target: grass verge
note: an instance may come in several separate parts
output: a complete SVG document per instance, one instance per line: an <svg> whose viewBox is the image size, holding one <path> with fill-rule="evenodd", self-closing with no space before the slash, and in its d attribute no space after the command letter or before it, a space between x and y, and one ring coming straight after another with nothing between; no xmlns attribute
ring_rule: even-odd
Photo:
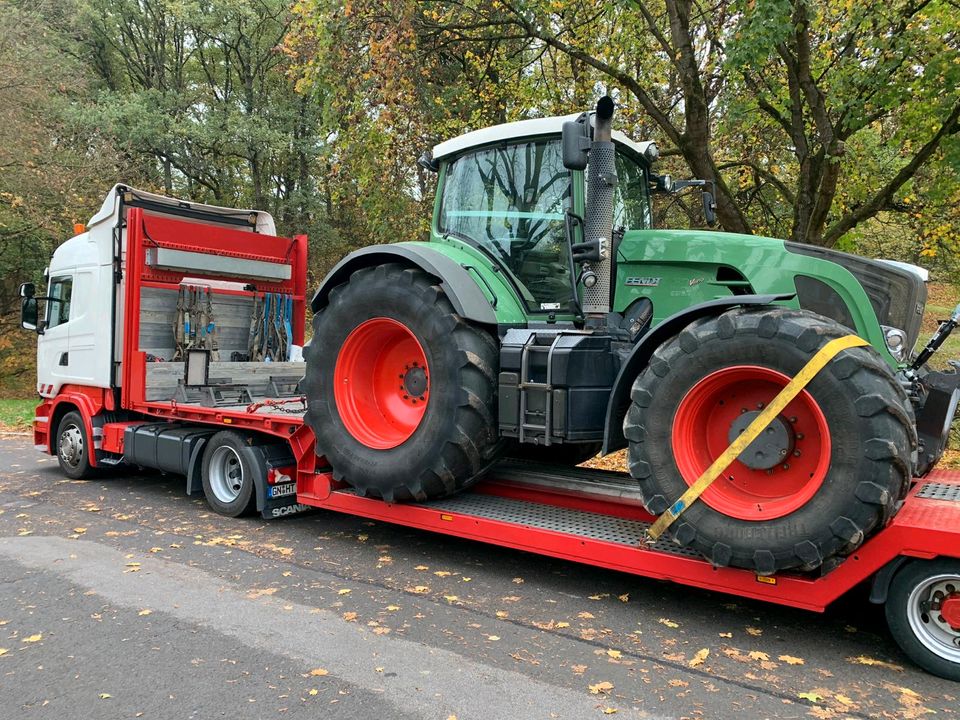
<svg viewBox="0 0 960 720"><path fill-rule="evenodd" d="M28 399L0 399L0 431L13 432L26 432L30 430L38 401L32 397Z"/></svg>

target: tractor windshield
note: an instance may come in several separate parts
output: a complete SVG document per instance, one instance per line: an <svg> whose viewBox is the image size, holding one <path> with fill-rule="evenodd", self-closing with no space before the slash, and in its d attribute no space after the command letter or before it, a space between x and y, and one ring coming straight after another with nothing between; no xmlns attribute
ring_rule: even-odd
<svg viewBox="0 0 960 720"><path fill-rule="evenodd" d="M563 167L559 141L549 140L486 148L457 158L447 168L438 229L470 240L482 246L500 260L522 286L530 310L548 311L563 308L571 297L569 250L564 233L564 213L571 205L571 173Z"/></svg>

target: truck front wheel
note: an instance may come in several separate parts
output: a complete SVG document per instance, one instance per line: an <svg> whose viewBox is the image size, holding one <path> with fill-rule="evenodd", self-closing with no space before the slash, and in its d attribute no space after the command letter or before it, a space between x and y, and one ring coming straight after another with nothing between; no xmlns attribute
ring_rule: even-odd
<svg viewBox="0 0 960 720"><path fill-rule="evenodd" d="M347 482L362 494L393 501L425 500L454 493L468 486L496 460L500 449L496 426L495 386L498 349L491 335L458 315L438 283L422 271L395 263L357 270L346 283L332 289L329 304L314 316L314 338L306 350L305 390L309 407L304 419L315 434L317 452L327 458L336 479Z"/></svg>
<svg viewBox="0 0 960 720"><path fill-rule="evenodd" d="M71 411L64 415L60 422L57 430L56 451L58 462L63 473L73 479L88 479L96 476L97 470L89 463L89 454L92 449L82 417L79 412Z"/></svg>

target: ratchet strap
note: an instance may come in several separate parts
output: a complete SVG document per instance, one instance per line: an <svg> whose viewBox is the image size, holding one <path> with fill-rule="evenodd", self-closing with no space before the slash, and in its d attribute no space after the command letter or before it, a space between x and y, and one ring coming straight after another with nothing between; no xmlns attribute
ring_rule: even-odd
<svg viewBox="0 0 960 720"><path fill-rule="evenodd" d="M843 350L870 344L856 335L848 335L829 342L821 348L749 425L702 474L677 501L661 514L649 529L648 534L650 539L657 540L674 521L705 492L708 488L741 454L831 360Z"/></svg>

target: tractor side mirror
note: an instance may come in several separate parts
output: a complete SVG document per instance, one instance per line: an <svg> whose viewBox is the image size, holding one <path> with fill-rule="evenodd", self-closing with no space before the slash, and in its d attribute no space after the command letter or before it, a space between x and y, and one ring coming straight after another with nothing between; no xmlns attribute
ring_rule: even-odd
<svg viewBox="0 0 960 720"><path fill-rule="evenodd" d="M704 217L706 222L710 227L716 224L716 205L714 197L710 191L704 190L701 195Z"/></svg>
<svg viewBox="0 0 960 720"><path fill-rule="evenodd" d="M577 120L565 122L562 127L562 159L565 168L569 170L584 170L588 163L588 152L591 146L590 130L589 121L587 115L583 113Z"/></svg>
<svg viewBox="0 0 960 720"><path fill-rule="evenodd" d="M21 303L21 317L20 324L23 329L30 330L42 335L42 331L39 327L39 316L38 301L36 297L23 297Z"/></svg>
<svg viewBox="0 0 960 720"><path fill-rule="evenodd" d="M26 283L22 283L19 288L19 296L22 298L31 298L35 296L36 292L35 285L32 283L28 282Z"/></svg>
<svg viewBox="0 0 960 720"><path fill-rule="evenodd" d="M658 193L664 193L668 194L672 193L676 190L674 180L670 174L655 175L655 186L654 191Z"/></svg>

